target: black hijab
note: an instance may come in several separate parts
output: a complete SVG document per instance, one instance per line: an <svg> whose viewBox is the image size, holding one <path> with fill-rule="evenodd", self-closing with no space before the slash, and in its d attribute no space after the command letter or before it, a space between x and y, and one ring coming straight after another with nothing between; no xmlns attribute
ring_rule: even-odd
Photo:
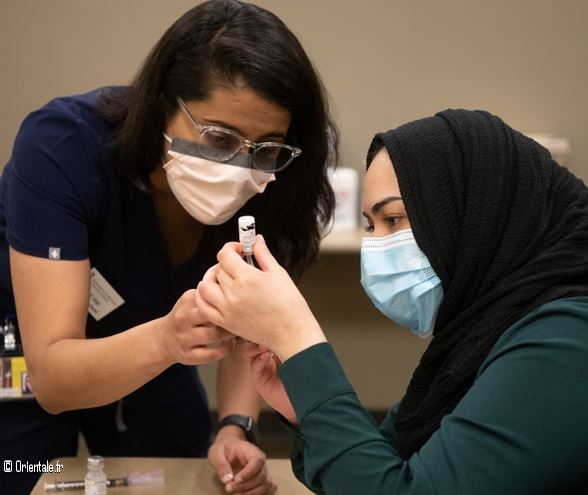
<svg viewBox="0 0 588 495"><path fill-rule="evenodd" d="M414 373L400 406L396 422L399 454L406 459L419 449L439 427L442 417L451 412L473 383L477 370L501 334L524 315L548 301L588 293L588 190L582 182L553 160L548 151L534 141L509 127L499 118L483 111L447 110L430 117L406 124L394 130L375 135L368 153L368 166L375 153L385 145L393 164L400 189L416 240L442 282L444 296L437 319L433 338Z"/></svg>

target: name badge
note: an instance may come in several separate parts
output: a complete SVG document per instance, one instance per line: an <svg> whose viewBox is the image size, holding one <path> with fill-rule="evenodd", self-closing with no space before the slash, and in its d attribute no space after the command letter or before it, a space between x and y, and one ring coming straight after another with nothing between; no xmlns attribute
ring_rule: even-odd
<svg viewBox="0 0 588 495"><path fill-rule="evenodd" d="M96 321L98 321L113 311L124 303L124 300L99 272L96 268L91 268L90 289L89 314L93 316Z"/></svg>

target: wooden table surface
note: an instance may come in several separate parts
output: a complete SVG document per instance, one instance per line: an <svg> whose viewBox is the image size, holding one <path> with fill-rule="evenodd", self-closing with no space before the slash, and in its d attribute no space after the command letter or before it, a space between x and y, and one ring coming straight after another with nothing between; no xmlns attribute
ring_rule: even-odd
<svg viewBox="0 0 588 495"><path fill-rule="evenodd" d="M227 495L206 459L182 458L138 458L106 457L105 462L105 471L108 478L122 478L134 471L145 473L163 469L164 473L164 484L155 486L127 486L108 488L107 495ZM68 457L58 459L62 467L60 473L43 473L30 495L46 495L52 493L83 493L83 489L64 492L51 492L45 491L45 482L52 483L58 481L76 481L83 480L86 472L86 459L82 457ZM290 461L286 459L268 459L267 463L269 471L273 479L278 485L278 493L285 495L308 495L312 493L294 477L291 470ZM57 458L49 463L55 467Z"/></svg>

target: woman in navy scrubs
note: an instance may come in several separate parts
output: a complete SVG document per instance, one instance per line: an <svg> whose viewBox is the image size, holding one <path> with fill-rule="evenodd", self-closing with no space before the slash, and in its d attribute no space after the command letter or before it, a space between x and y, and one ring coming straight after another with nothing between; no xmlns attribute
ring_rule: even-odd
<svg viewBox="0 0 588 495"><path fill-rule="evenodd" d="M204 2L179 18L158 41L130 86L101 88L86 94L57 98L28 116L22 124L0 182L0 316L13 319L19 330L35 400L0 401L0 450L2 459L32 463L75 454L80 428L92 453L110 456L207 456L229 492L248 494L274 493L275 485L266 469L263 453L252 443L244 425L259 414L259 401L234 337L203 318L195 302L195 288L223 243L237 237L237 217L243 214L255 215L257 227L294 279L316 259L321 234L332 212L334 200L326 175L328 153L336 149L337 131L330 119L324 87L297 39L281 21L266 10L233 0ZM206 397L195 366L219 360L218 411L221 427L211 443L211 424ZM29 493L39 473L0 473L0 493Z"/></svg>

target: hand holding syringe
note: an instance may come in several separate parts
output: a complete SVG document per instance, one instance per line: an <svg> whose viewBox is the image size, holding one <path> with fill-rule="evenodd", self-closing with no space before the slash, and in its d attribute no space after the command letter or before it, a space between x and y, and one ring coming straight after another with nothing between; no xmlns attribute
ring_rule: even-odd
<svg viewBox="0 0 588 495"><path fill-rule="evenodd" d="M255 219L253 216L242 216L238 218L239 236L239 240L243 248L243 254L248 264L254 266L253 255L253 248L255 241L256 232Z"/></svg>

